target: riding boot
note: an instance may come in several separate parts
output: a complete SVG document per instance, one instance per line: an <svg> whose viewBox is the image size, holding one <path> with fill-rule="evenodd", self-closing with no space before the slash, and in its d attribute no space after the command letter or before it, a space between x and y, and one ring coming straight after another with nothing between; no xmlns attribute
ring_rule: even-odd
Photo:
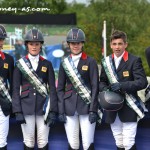
<svg viewBox="0 0 150 150"><path fill-rule="evenodd" d="M48 150L48 143L42 148L38 148L38 150Z"/></svg>
<svg viewBox="0 0 150 150"><path fill-rule="evenodd" d="M69 150L77 150L79 149L75 149L71 148L70 143L68 149Z"/></svg>
<svg viewBox="0 0 150 150"><path fill-rule="evenodd" d="M5 147L1 147L0 150L7 150L7 144Z"/></svg>
<svg viewBox="0 0 150 150"><path fill-rule="evenodd" d="M121 148L117 147L117 150L125 150L125 148Z"/></svg>
<svg viewBox="0 0 150 150"><path fill-rule="evenodd" d="M88 149L89 150L95 150L94 145L94 143L91 143Z"/></svg>
<svg viewBox="0 0 150 150"><path fill-rule="evenodd" d="M136 150L136 145L135 144L128 150Z"/></svg>
<svg viewBox="0 0 150 150"><path fill-rule="evenodd" d="M34 150L34 148L27 147L24 143L24 150Z"/></svg>

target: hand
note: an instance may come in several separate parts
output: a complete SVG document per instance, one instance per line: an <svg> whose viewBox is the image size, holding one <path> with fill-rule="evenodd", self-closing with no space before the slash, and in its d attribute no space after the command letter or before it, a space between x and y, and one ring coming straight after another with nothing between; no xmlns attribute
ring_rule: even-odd
<svg viewBox="0 0 150 150"><path fill-rule="evenodd" d="M91 124L97 121L98 117L97 113L95 112L90 112L89 115L89 120Z"/></svg>
<svg viewBox="0 0 150 150"><path fill-rule="evenodd" d="M67 121L66 116L65 114L64 114L59 114L58 118L60 122L66 123L66 119Z"/></svg>
<svg viewBox="0 0 150 150"><path fill-rule="evenodd" d="M110 86L107 86L103 88L103 91L109 91L110 90Z"/></svg>
<svg viewBox="0 0 150 150"><path fill-rule="evenodd" d="M26 124L25 118L24 117L22 113L15 113L16 120L18 124L22 124L25 123Z"/></svg>
<svg viewBox="0 0 150 150"><path fill-rule="evenodd" d="M121 91L121 84L119 83L114 83L112 84L111 85L111 90L115 92L119 91L120 89Z"/></svg>
<svg viewBox="0 0 150 150"><path fill-rule="evenodd" d="M46 121L48 126L50 127L54 126L55 123L57 119L57 116L55 112L50 112L48 115L47 121Z"/></svg>

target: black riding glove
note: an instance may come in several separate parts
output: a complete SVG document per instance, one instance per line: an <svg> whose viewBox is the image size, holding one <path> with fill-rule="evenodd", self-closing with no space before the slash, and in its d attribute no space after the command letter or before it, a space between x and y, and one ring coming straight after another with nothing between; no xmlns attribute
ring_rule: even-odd
<svg viewBox="0 0 150 150"><path fill-rule="evenodd" d="M47 121L47 125L50 127L54 126L55 123L57 119L57 116L55 112L50 112L48 115Z"/></svg>
<svg viewBox="0 0 150 150"><path fill-rule="evenodd" d="M111 90L115 92L119 92L117 91L121 90L121 84L119 83L114 83L112 84L111 85Z"/></svg>
<svg viewBox="0 0 150 150"><path fill-rule="evenodd" d="M98 117L97 113L95 112L90 112L89 115L89 120L91 124L97 121Z"/></svg>
<svg viewBox="0 0 150 150"><path fill-rule="evenodd" d="M18 124L21 124L26 123L25 119L22 113L15 113L16 120Z"/></svg>
<svg viewBox="0 0 150 150"><path fill-rule="evenodd" d="M107 86L103 88L103 91L109 91L110 90L110 86Z"/></svg>
<svg viewBox="0 0 150 150"><path fill-rule="evenodd" d="M66 116L65 114L64 114L59 114L58 118L60 122L66 123L66 119L67 121Z"/></svg>

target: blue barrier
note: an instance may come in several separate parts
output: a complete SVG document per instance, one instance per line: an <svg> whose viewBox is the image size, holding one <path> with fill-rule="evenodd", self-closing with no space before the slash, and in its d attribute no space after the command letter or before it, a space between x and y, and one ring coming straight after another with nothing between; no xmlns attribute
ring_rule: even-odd
<svg viewBox="0 0 150 150"><path fill-rule="evenodd" d="M47 59L47 60L51 61L53 66L54 70L59 70L59 68L61 61L61 57L62 57L64 53L62 49L62 44L58 44L56 45L49 45L45 46L45 51Z"/></svg>

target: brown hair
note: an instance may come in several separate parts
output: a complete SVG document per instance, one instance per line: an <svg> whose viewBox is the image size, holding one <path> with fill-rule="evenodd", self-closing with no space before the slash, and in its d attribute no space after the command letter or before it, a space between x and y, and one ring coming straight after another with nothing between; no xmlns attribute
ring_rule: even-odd
<svg viewBox="0 0 150 150"><path fill-rule="evenodd" d="M119 38L123 39L123 40L126 44L127 40L127 36L125 32L117 30L114 30L110 37L110 42L115 39L121 39Z"/></svg>

